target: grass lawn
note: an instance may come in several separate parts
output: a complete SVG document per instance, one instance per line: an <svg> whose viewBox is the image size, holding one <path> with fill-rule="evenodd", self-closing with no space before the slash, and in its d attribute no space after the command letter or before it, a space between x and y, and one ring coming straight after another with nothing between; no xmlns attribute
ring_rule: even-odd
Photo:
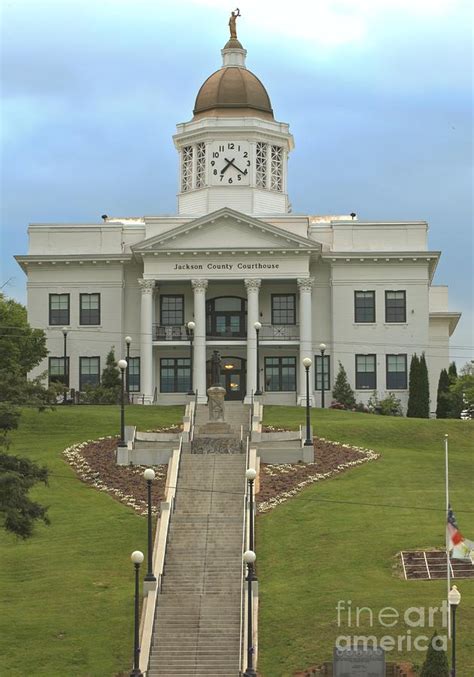
<svg viewBox="0 0 474 677"><path fill-rule="evenodd" d="M403 614L409 607L439 606L446 593L446 581L405 581L394 575L395 556L400 550L443 546L445 541L444 434L449 433L451 502L461 530L469 538L474 539L473 477L474 473L473 422L402 419L326 410L314 410L313 417L314 433L330 439L372 448L382 454L381 459L354 469L333 479L310 486L295 498L257 519L257 545L260 598L259 669L265 677L283 677L330 658L336 637L343 635L406 635L410 629L412 638L422 634L431 635L434 629L405 626ZM461 580L457 583L463 597L458 613L457 647L457 677L471 677L474 673L474 581ZM265 407L265 424L297 428L304 420L304 410L299 407ZM369 611L362 613L360 627L348 627L346 614L338 628L336 606L339 600L352 601L352 607L370 607L374 612L374 627L369 627ZM397 608L403 618L393 628L383 628L377 621L377 613L385 606ZM419 664L425 659L422 651L392 651L387 660L403 657ZM441 631L440 615L436 614L435 625Z"/></svg>
<svg viewBox="0 0 474 677"><path fill-rule="evenodd" d="M119 409L111 406L85 407L57 407L56 411L41 413L25 409L10 451L47 465L51 470L50 486L35 488L31 493L35 499L49 506L50 526L38 525L31 540L24 542L0 529L0 674L10 677L109 677L130 666L132 657L133 588L133 568L129 558L132 550L146 548L146 520L107 495L94 490L79 481L61 456L62 449L73 443L118 432L119 426ZM139 425L142 429L181 422L182 407L134 407L127 408L127 423Z"/></svg>

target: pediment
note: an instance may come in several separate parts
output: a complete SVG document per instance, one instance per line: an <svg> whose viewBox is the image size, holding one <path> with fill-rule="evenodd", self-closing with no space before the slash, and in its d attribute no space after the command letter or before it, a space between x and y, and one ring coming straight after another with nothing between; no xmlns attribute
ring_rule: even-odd
<svg viewBox="0 0 474 677"><path fill-rule="evenodd" d="M306 239L265 222L228 208L224 208L208 215L201 217L164 233L145 240L136 244L132 248L135 253L142 253L162 251L217 250L226 251L263 250L277 251L281 250L320 251L321 247L319 243Z"/></svg>

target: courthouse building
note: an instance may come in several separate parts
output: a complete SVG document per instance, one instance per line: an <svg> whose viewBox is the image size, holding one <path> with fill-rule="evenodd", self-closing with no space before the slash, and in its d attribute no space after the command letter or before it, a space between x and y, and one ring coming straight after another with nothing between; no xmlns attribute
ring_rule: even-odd
<svg viewBox="0 0 474 677"><path fill-rule="evenodd" d="M440 369L448 365L449 339L461 315L448 310L448 287L432 285L440 252L428 249L426 221L362 222L354 215L301 215L292 213L287 189L289 156L295 145L287 123L276 121L269 95L260 80L246 66L246 51L235 37L222 50L223 66L207 78L198 92L191 121L179 124L173 141L180 158L178 206L176 216L104 217L97 223L34 223L29 226L29 252L16 258L28 277L28 311L30 324L46 330L49 356L34 373L48 370L51 380L64 375L70 387L79 390L99 382L108 351L114 346L117 359L126 355L125 337L131 337L129 387L135 401L164 404L182 403L192 385L205 402L213 351L218 350L222 359L222 381L229 399L250 399L257 386L257 369L266 404L302 404L305 394L303 358L311 357L311 396L314 407L321 404L322 368L321 343L327 344L324 359L324 390L331 391L340 361L359 400L366 401L375 390L379 396L394 391L406 406L409 366L412 353L426 352L431 386L431 410L436 407L436 387ZM66 360L64 364L63 326L67 331ZM194 322L192 348L187 325ZM255 323L261 323L258 351Z"/></svg>

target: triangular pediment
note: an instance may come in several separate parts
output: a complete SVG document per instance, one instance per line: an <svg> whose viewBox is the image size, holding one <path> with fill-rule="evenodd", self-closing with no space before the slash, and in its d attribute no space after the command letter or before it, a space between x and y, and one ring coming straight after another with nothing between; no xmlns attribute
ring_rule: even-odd
<svg viewBox="0 0 474 677"><path fill-rule="evenodd" d="M299 236L263 221L228 208L224 208L217 211L140 242L132 247L134 253L143 253L161 251L212 250L268 250L275 251L282 250L321 251L321 244Z"/></svg>

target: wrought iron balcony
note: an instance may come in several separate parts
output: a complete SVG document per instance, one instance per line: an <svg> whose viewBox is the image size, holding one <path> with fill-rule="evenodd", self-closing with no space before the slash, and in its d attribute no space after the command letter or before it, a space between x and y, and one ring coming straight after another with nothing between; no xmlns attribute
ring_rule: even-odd
<svg viewBox="0 0 474 677"><path fill-rule="evenodd" d="M153 341L184 341L188 340L188 338L185 325L153 325Z"/></svg>
<svg viewBox="0 0 474 677"><path fill-rule="evenodd" d="M262 327L260 331L260 340L288 341L290 340L294 341L299 340L299 325L296 324L292 325L282 325L262 324Z"/></svg>

